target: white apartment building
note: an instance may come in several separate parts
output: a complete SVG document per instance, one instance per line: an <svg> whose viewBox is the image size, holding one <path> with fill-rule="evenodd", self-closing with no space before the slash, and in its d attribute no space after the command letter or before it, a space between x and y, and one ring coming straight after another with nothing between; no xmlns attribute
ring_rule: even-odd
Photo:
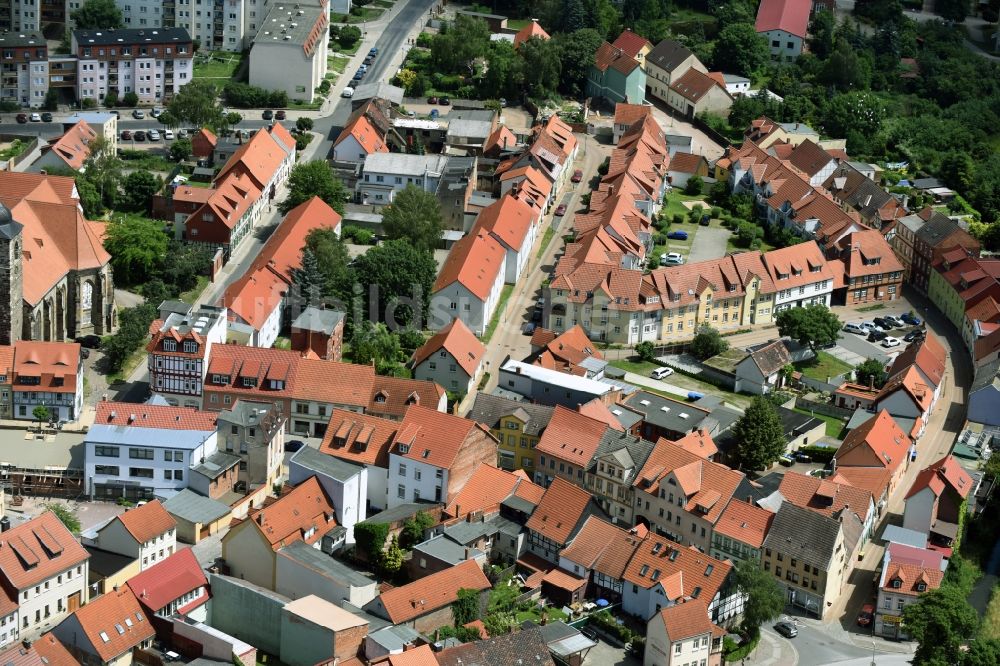
<svg viewBox="0 0 1000 666"><path fill-rule="evenodd" d="M20 608L9 609L0 620L0 637L6 636L8 642L16 638L31 640L55 626L64 617L86 603L89 554L52 512L46 512L40 516L10 529L0 535L0 571L9 592Z"/></svg>
<svg viewBox="0 0 1000 666"><path fill-rule="evenodd" d="M374 153L367 156L363 165L363 176L356 186L361 195L362 203L369 205L386 205L392 203L395 194L411 184L427 192L436 193L448 160L446 156L437 154L415 155L403 153Z"/></svg>
<svg viewBox="0 0 1000 666"><path fill-rule="evenodd" d="M140 572L169 557L176 551L176 522L157 499L144 505L128 510L124 513L111 519L98 527L81 535L85 543L99 549L136 559L140 562Z"/></svg>
<svg viewBox="0 0 1000 666"><path fill-rule="evenodd" d="M252 38L253 42L250 53L249 74L249 84L269 90L284 90L290 99L312 102L317 88L326 76L329 33L329 16L325 4L310 4L304 1L272 4L263 20L262 26Z"/></svg>
<svg viewBox="0 0 1000 666"><path fill-rule="evenodd" d="M775 288L774 313L793 307L802 307L815 304L829 306L835 277L820 248L813 240L766 253L764 259Z"/></svg>
<svg viewBox="0 0 1000 666"><path fill-rule="evenodd" d="M34 108L42 105L49 86L49 73L47 45L43 35L39 31L18 32L0 32L0 100Z"/></svg>
<svg viewBox="0 0 1000 666"><path fill-rule="evenodd" d="M115 90L120 98L128 92L137 93L141 104L150 105L167 101L184 85L193 79L193 43L188 31L182 28L129 28L117 30L73 30L71 51L78 59L76 94L79 100L92 99L99 103L110 90Z"/></svg>

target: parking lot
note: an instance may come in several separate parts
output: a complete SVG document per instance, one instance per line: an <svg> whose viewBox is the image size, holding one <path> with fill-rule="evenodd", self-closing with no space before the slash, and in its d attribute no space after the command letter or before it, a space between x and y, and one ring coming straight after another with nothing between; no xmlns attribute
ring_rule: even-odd
<svg viewBox="0 0 1000 666"><path fill-rule="evenodd" d="M889 337L900 339L900 345L893 347L884 347L880 341L870 341L867 335L842 330L836 347L827 350L830 354L853 366L857 365L868 359L873 358L888 364L909 344L902 339L913 330L922 330L921 326L908 325L904 327L898 327L886 332ZM871 322L874 316L865 317L862 312L858 316L846 319L845 323ZM875 316L881 316L878 312Z"/></svg>

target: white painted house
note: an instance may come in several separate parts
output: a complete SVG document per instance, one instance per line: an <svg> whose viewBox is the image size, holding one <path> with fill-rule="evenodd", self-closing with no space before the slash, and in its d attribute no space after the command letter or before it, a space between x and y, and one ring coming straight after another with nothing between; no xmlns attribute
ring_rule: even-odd
<svg viewBox="0 0 1000 666"><path fill-rule="evenodd" d="M484 334L501 296L506 276L506 248L490 234L481 230L477 233L467 235L454 245L439 273L431 294L430 328L438 331L457 317L479 337Z"/></svg>
<svg viewBox="0 0 1000 666"><path fill-rule="evenodd" d="M364 159L363 174L357 185L363 205L386 205L392 203L394 196L408 185L412 185L430 193L436 193L448 161L446 156L438 154L417 155L403 153L373 152Z"/></svg>
<svg viewBox="0 0 1000 666"><path fill-rule="evenodd" d="M314 475L326 493L335 510L338 523L347 530L346 540L348 544L354 543L353 534L353 526L365 519L368 488L368 467L348 462L320 452L308 446L304 446L290 458L288 465L289 473L288 480L291 485L298 485Z"/></svg>
<svg viewBox="0 0 1000 666"><path fill-rule="evenodd" d="M482 372L485 348L482 344L460 318L456 317L449 325L442 329L414 352L411 363L414 379L433 381L450 391L464 395L473 390Z"/></svg>
<svg viewBox="0 0 1000 666"><path fill-rule="evenodd" d="M505 282L509 284L516 283L528 262L539 229L540 210L533 207L518 195L507 193L496 202L485 208L480 212L472 233L480 230L489 234L502 245L506 253L505 274Z"/></svg>
<svg viewBox="0 0 1000 666"><path fill-rule="evenodd" d="M143 505L130 509L82 535L84 543L106 551L137 559L140 564L140 570L144 570L169 557L176 551L176 522L157 499Z"/></svg>
<svg viewBox="0 0 1000 666"><path fill-rule="evenodd" d="M763 258L776 289L774 313L793 307L802 307L814 304L829 306L834 285L835 277L818 244L813 241L809 241L763 254Z"/></svg>
<svg viewBox="0 0 1000 666"><path fill-rule="evenodd" d="M756 32L766 38L773 60L790 61L801 55L803 44L806 37L809 18L813 3L809 0L761 0L755 23Z"/></svg>
<svg viewBox="0 0 1000 666"><path fill-rule="evenodd" d="M706 605L701 602L693 601L668 607L651 617L647 624L646 646L643 662L644 666L685 666L711 663L718 664L722 646L722 638L727 630L714 624L709 618Z"/></svg>

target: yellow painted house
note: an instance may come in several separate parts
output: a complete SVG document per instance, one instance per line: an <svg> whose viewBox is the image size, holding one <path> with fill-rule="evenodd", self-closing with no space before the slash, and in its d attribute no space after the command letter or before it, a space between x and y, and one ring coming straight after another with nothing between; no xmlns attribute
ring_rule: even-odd
<svg viewBox="0 0 1000 666"><path fill-rule="evenodd" d="M540 438L553 413L553 407L535 404L525 403L504 397L480 393L478 394L471 410L465 418L484 424L498 440L498 467L510 471L521 469L533 478L536 461L536 448Z"/></svg>

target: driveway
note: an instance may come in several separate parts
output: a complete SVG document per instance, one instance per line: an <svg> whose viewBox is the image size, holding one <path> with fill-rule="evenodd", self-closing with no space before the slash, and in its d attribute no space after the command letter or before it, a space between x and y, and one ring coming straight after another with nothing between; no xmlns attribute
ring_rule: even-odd
<svg viewBox="0 0 1000 666"><path fill-rule="evenodd" d="M699 227L692 243L687 261L689 263L712 259L716 259L725 256L728 238L732 235L730 230L722 227L710 227Z"/></svg>
<svg viewBox="0 0 1000 666"><path fill-rule="evenodd" d="M892 352L878 344L869 342L862 336L849 333L842 333L835 348L827 351L851 364L856 365L870 358L874 358L886 363L890 362L903 349L902 345ZM846 356L852 355L856 358L853 362L848 358L837 354L838 350Z"/></svg>
<svg viewBox="0 0 1000 666"><path fill-rule="evenodd" d="M591 648L581 663L585 666L639 666L642 661L628 654L624 648L620 648L613 646L602 640L598 639L597 645Z"/></svg>

